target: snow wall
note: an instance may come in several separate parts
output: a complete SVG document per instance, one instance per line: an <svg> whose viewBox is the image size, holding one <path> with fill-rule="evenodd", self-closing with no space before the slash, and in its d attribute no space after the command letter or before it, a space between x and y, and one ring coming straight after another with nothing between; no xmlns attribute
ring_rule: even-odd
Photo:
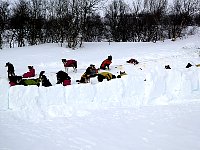
<svg viewBox="0 0 200 150"><path fill-rule="evenodd" d="M93 84L76 84L65 87L61 85L55 85L51 87L23 86L19 86L9 87L7 79L0 79L0 110L10 110L26 114L28 113L32 114L31 117L35 116L40 117L49 116L53 117L58 116L66 116L70 115L70 112L76 110L91 109L95 109L109 107L134 107L150 105L167 105L173 103L179 103L188 102L196 100L200 101L200 68L193 68L185 70L164 70L162 71L154 69L147 72L133 75L128 75L124 76L120 79L114 79L110 81L105 81L101 83Z"/></svg>

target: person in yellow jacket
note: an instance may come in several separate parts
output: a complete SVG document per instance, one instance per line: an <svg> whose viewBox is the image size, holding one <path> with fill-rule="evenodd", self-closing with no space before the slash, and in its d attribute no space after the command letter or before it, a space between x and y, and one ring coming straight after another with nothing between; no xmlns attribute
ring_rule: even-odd
<svg viewBox="0 0 200 150"><path fill-rule="evenodd" d="M114 79L117 77L111 73L107 72L102 72L98 74L97 78L99 82L101 82L105 79L107 79L107 81L112 80L110 79Z"/></svg>

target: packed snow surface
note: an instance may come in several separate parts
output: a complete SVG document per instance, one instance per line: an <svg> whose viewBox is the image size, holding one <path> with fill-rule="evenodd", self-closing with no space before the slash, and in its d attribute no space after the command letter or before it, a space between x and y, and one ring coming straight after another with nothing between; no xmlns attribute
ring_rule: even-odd
<svg viewBox="0 0 200 150"><path fill-rule="evenodd" d="M130 150L134 149L153 150L196 150L200 149L200 122L199 118L200 112L200 67L196 67L195 64L200 64L200 37L197 35L173 42L169 40L164 42L150 43L110 43L105 42L93 43L84 43L82 48L73 50L63 47L58 44L46 44L22 48L4 49L0 51L0 141L0 150L42 150L46 149L53 150L64 150L68 149L73 150L103 150ZM15 74L20 75L28 71L27 66L32 65L36 69L37 77L40 71L44 70L45 74L52 84L52 87L23 86L19 85L10 88L7 77L7 69L4 64L10 61L15 67ZM124 71L128 74L121 77L123 78L98 83L97 78L92 78L90 83L84 84L79 84L76 82L81 76L89 65L93 64L98 68L104 59L106 59L111 54L113 58L109 72L118 75L120 71ZM78 61L78 69L76 74L70 67L68 74L72 79L72 85L64 87L60 84L56 84L56 73L64 69L61 58L74 59ZM131 58L137 59L140 63L136 65L126 63ZM194 65L189 68L185 68L188 62ZM165 69L165 65L170 65L171 69Z"/></svg>

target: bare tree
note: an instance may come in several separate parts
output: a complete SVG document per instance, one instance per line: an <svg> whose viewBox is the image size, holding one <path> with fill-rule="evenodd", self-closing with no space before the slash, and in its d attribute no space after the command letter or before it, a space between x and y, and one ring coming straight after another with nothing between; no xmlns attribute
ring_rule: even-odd
<svg viewBox="0 0 200 150"><path fill-rule="evenodd" d="M16 40L18 44L18 47L22 47L25 46L25 40L27 37L28 23L30 19L29 14L30 10L29 9L28 3L24 0L20 0L20 1L15 3L15 7L13 9L13 14L11 18L11 27L13 31L14 29L13 34L14 32L16 36Z"/></svg>
<svg viewBox="0 0 200 150"><path fill-rule="evenodd" d="M8 2L0 1L0 49L2 49L3 41L2 37L3 39L3 32L5 32L6 28L7 25L8 27L8 21L9 11L9 7L8 9L9 5Z"/></svg>
<svg viewBox="0 0 200 150"><path fill-rule="evenodd" d="M80 35L81 33L83 37L82 38L83 40L88 41L89 39L88 34L89 36L90 28L89 23L91 20L92 16L93 16L95 11L97 10L98 6L99 3L103 1L101 0L83 0L85 1L80 1L80 26L81 30L80 31Z"/></svg>
<svg viewBox="0 0 200 150"><path fill-rule="evenodd" d="M112 37L114 41L127 41L128 39L128 31L126 26L128 25L127 22L128 24L126 17L127 19L127 15L130 11L128 5L122 0L114 0L108 7L106 11L106 19L107 23L105 24L109 25L110 31L112 35Z"/></svg>
<svg viewBox="0 0 200 150"><path fill-rule="evenodd" d="M171 27L172 40L176 40L177 37L179 37L183 29L187 27L187 26L192 24L192 21L194 16L196 12L199 12L199 6L200 1L198 0L174 0L173 3L173 5L171 7L170 17Z"/></svg>
<svg viewBox="0 0 200 150"><path fill-rule="evenodd" d="M28 31L28 35L27 39L30 45L35 45L39 43L43 43L42 40L42 31L44 24L43 5L43 1L41 0L31 0L29 1L30 13L30 19L28 25L29 26Z"/></svg>

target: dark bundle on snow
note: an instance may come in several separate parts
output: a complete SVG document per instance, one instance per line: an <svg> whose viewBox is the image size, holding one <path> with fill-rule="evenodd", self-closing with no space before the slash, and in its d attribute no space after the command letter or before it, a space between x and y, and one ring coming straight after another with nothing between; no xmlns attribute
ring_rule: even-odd
<svg viewBox="0 0 200 150"><path fill-rule="evenodd" d="M189 62L186 66L186 68L191 68L189 67L194 66L190 63Z"/></svg>
<svg viewBox="0 0 200 150"><path fill-rule="evenodd" d="M131 59L127 61L127 63L131 63L135 65L140 63L135 59Z"/></svg>
<svg viewBox="0 0 200 150"><path fill-rule="evenodd" d="M166 64L165 69L171 69L171 68L168 64L167 66Z"/></svg>
<svg viewBox="0 0 200 150"><path fill-rule="evenodd" d="M52 85L49 80L50 79L46 79L48 78L44 75L45 71L41 71L39 77L40 81L41 79L42 86L47 87L52 86Z"/></svg>
<svg viewBox="0 0 200 150"><path fill-rule="evenodd" d="M64 80L71 80L71 76L70 78L67 73L63 71L60 71L56 73L57 75L57 84L63 83Z"/></svg>

